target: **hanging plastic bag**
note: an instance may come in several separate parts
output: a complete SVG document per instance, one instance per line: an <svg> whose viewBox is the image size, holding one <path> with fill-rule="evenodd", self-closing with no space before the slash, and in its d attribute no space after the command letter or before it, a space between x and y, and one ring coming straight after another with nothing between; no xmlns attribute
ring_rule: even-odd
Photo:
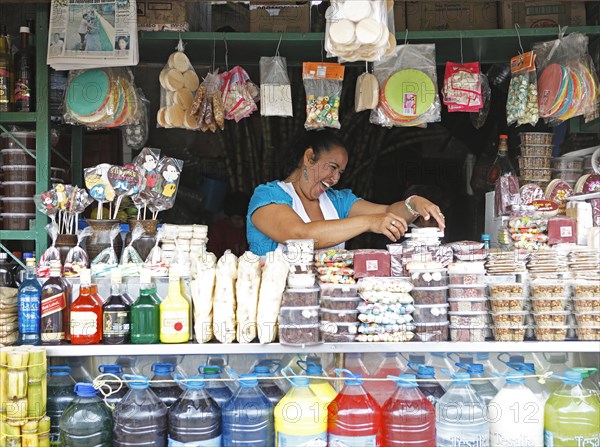
<svg viewBox="0 0 600 447"><path fill-rule="evenodd" d="M484 74L480 74L480 80L482 96L483 103L483 107L479 111L470 113L470 118L473 125L475 129L481 129L485 123L487 119L489 113L491 102L491 90L489 84L488 77Z"/></svg>
<svg viewBox="0 0 600 447"><path fill-rule="evenodd" d="M133 196L133 200L134 204L138 210L138 219L146 219L146 210L151 199L152 195L152 191L156 186L158 179L157 168L160 157L160 149L146 147L133 159L133 164L138 167L138 172L144 175L144 181L142 182L142 186L137 194ZM144 210L142 215L142 209Z"/></svg>
<svg viewBox="0 0 600 447"><path fill-rule="evenodd" d="M123 266L130 264L140 265L144 263L143 259L141 257L137 251L133 246L134 242L138 240L143 236L145 231L141 225L136 225L131 232L131 239L128 245L124 248L121 256L120 265Z"/></svg>
<svg viewBox="0 0 600 447"><path fill-rule="evenodd" d="M598 99L598 81L594 66L588 53L588 36L578 33L572 33L556 40L534 44L534 50L536 57L538 88L538 103L540 116L550 125L557 125L568 119L585 114L595 109Z"/></svg>
<svg viewBox="0 0 600 447"><path fill-rule="evenodd" d="M77 245L70 249L66 257L63 271L64 277L77 277L82 269L88 268L89 262L87 252L80 246L85 238L92 235L93 231L92 227L86 227L78 232L77 237Z"/></svg>
<svg viewBox="0 0 600 447"><path fill-rule="evenodd" d="M59 232L59 227L55 222L51 222L45 226L51 240L51 246L46 249L42 255L38 264L37 275L40 278L46 278L50 276L50 267L51 261L61 261L60 256L60 252L56 246L56 242Z"/></svg>
<svg viewBox="0 0 600 447"><path fill-rule="evenodd" d="M111 166L107 174L108 179L117 197L113 213L112 219L117 219L117 215L121 205L123 197L132 195L139 187L141 180L140 174L135 169L119 166Z"/></svg>
<svg viewBox="0 0 600 447"><path fill-rule="evenodd" d="M98 210L96 214L96 219L103 219L103 215L104 211L103 204L107 202L112 202L115 197L115 192L108 179L108 172L112 165L105 163L93 167L84 169L84 181L90 197L98 202Z"/></svg>
<svg viewBox="0 0 600 447"><path fill-rule="evenodd" d="M220 86L225 113L226 120L234 120L238 122L242 119L251 115L254 111L258 110L256 103L260 97L260 93L259 88L251 81L247 72L241 66L236 66L227 72L220 74Z"/></svg>
<svg viewBox="0 0 600 447"><path fill-rule="evenodd" d="M305 62L303 65L303 82L306 94L306 114L305 129L310 130L328 127L338 129L341 127L339 117L340 104L345 67L340 64L335 63L313 62Z"/></svg>
<svg viewBox="0 0 600 447"><path fill-rule="evenodd" d="M367 65L367 71L359 75L356 82L355 97L355 111L360 112L366 110L372 110L377 107L379 99L379 84L376 77L372 74L368 72L368 63Z"/></svg>
<svg viewBox="0 0 600 447"><path fill-rule="evenodd" d="M111 270L118 265L119 259L114 248L114 239L120 237L120 225L116 224L109 230L110 246L101 251L91 263L92 275L97 276L104 276L109 275Z"/></svg>
<svg viewBox="0 0 600 447"><path fill-rule="evenodd" d="M179 182L183 166L183 161L169 157L163 157L157 166L158 180L152 192L152 209L154 209L154 214L172 208L174 204L178 189ZM156 215L152 217L156 220Z"/></svg>
<svg viewBox="0 0 600 447"><path fill-rule="evenodd" d="M215 70L214 74L209 72L197 91L191 110L191 117L193 120L192 126L200 131L205 132L209 130L214 133L218 128L224 130L225 113L220 88L221 79Z"/></svg>
<svg viewBox="0 0 600 447"><path fill-rule="evenodd" d="M261 116L276 116L293 117L293 111L290 82L287 71L287 63L285 58L279 56L277 51L277 55L273 57L260 57L260 106L260 110Z"/></svg>
<svg viewBox="0 0 600 447"><path fill-rule="evenodd" d="M447 107L449 112L472 112L479 111L483 106L480 79L480 67L479 62L462 63L448 62L446 64L444 79L444 85L442 89L443 98L443 102Z"/></svg>
<svg viewBox="0 0 600 447"><path fill-rule="evenodd" d="M180 39L176 51L170 55L166 64L160 73L159 80L161 87L161 94L160 107L157 113L157 127L170 128L196 129L186 125L194 122L191 116L191 110L194 99L194 95L200 84L199 79L189 59L184 52L184 48L182 40Z"/></svg>
<svg viewBox="0 0 600 447"><path fill-rule="evenodd" d="M528 124L535 125L539 118L537 91L537 79L535 69L535 53L532 51L513 57L510 64L511 74L511 78L506 106L507 116L507 125L509 126L515 123L519 125Z"/></svg>
<svg viewBox="0 0 600 447"><path fill-rule="evenodd" d="M390 128L396 126L423 126L429 123L441 121L441 103L438 94L434 44L420 44L418 45L401 45L395 49L393 55L380 61L374 63L374 74L379 82L379 106L371 112L370 123Z"/></svg>
<svg viewBox="0 0 600 447"><path fill-rule="evenodd" d="M149 134L149 100L144 95L141 89L137 89L139 100L140 98L140 110L137 117L132 124L124 127L123 132L124 130L125 141L128 147L132 150L139 150L146 144Z"/></svg>

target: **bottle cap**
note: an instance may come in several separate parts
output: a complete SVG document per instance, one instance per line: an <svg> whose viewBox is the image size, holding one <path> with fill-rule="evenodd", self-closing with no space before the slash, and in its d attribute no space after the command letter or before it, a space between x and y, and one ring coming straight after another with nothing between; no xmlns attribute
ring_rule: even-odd
<svg viewBox="0 0 600 447"><path fill-rule="evenodd" d="M112 285L113 284L121 284L122 282L122 276L121 271L119 267L118 267L111 269L111 274L110 276Z"/></svg>
<svg viewBox="0 0 600 447"><path fill-rule="evenodd" d="M120 375L123 371L122 367L120 365L116 364L106 364L104 365L99 365L98 370L101 373Z"/></svg>
<svg viewBox="0 0 600 447"><path fill-rule="evenodd" d="M151 371L155 373L157 375L169 375L175 370L175 366L174 364L169 362L164 362L166 363L153 363L151 367Z"/></svg>
<svg viewBox="0 0 600 447"><path fill-rule="evenodd" d="M246 388L251 388L257 386L258 384L257 376L254 374L241 374L238 379L238 382L241 387Z"/></svg>
<svg viewBox="0 0 600 447"><path fill-rule="evenodd" d="M509 384L523 384L525 381L525 379L522 372L512 371L511 371L507 373L506 378L506 383Z"/></svg>
<svg viewBox="0 0 600 447"><path fill-rule="evenodd" d="M35 258L31 257L26 260L26 266L31 266L35 267Z"/></svg>
<svg viewBox="0 0 600 447"><path fill-rule="evenodd" d="M30 31L29 27L25 26L21 26L19 32L22 33L30 33Z"/></svg>
<svg viewBox="0 0 600 447"><path fill-rule="evenodd" d="M319 376L323 374L323 370L321 365L312 362L307 365L306 372L307 376Z"/></svg>
<svg viewBox="0 0 600 447"><path fill-rule="evenodd" d="M212 377L219 376L222 371L220 367L218 366L212 365L208 365L206 366L199 366L198 368L198 372L206 377Z"/></svg>
<svg viewBox="0 0 600 447"><path fill-rule="evenodd" d="M200 375L190 376L186 378L176 373L175 380L180 383L188 389L197 390L201 389L205 387L205 382L204 377Z"/></svg>
<svg viewBox="0 0 600 447"><path fill-rule="evenodd" d="M470 377L468 373L466 372L456 372L452 377L452 382L456 384L462 384L460 385L469 384L470 382Z"/></svg>
<svg viewBox="0 0 600 447"><path fill-rule="evenodd" d="M486 233L485 233L481 235L481 241L490 241L491 239L491 235Z"/></svg>
<svg viewBox="0 0 600 447"><path fill-rule="evenodd" d="M147 377L140 375L123 375L123 379L127 381L130 388L136 390L142 390L148 388L150 385Z"/></svg>
<svg viewBox="0 0 600 447"><path fill-rule="evenodd" d="M96 396L97 392L97 391L91 383L76 383L74 387L74 390L77 395L81 397L91 397Z"/></svg>
<svg viewBox="0 0 600 447"><path fill-rule="evenodd" d="M402 374L399 376L388 376L389 379L391 379L395 381L398 387L407 388L415 388L419 385L417 385L416 377L412 374Z"/></svg>
<svg viewBox="0 0 600 447"><path fill-rule="evenodd" d="M418 368L417 377L420 378L434 378L435 376L435 371L433 367L427 366L421 366Z"/></svg>
<svg viewBox="0 0 600 447"><path fill-rule="evenodd" d="M72 370L70 366L66 365L59 365L55 366L49 366L48 369L48 373L52 376L67 376L71 374Z"/></svg>
<svg viewBox="0 0 600 447"><path fill-rule="evenodd" d="M256 365L254 368L253 372L256 376L263 377L272 376L271 369L269 366L265 365ZM206 373L207 368L204 369L205 373Z"/></svg>
<svg viewBox="0 0 600 447"><path fill-rule="evenodd" d="M563 381L565 384L576 385L581 383L583 379L582 375L580 372L573 370L569 370L571 371L566 371L564 374Z"/></svg>
<svg viewBox="0 0 600 447"><path fill-rule="evenodd" d="M508 139L508 135L502 134L500 135L500 139Z"/></svg>
<svg viewBox="0 0 600 447"><path fill-rule="evenodd" d="M31 258L33 258L33 254L30 252L26 252L24 253L23 254L23 259L26 259L24 260Z"/></svg>
<svg viewBox="0 0 600 447"><path fill-rule="evenodd" d="M151 273L150 269L142 268L140 272L140 285L151 284Z"/></svg>
<svg viewBox="0 0 600 447"><path fill-rule="evenodd" d="M308 387L310 383L308 377L302 376L295 376L287 378L289 379L293 386L298 387Z"/></svg>

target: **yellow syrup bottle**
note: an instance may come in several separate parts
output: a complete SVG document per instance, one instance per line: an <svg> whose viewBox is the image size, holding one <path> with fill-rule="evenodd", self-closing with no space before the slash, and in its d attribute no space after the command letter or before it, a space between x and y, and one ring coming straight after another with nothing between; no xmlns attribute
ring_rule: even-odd
<svg viewBox="0 0 600 447"><path fill-rule="evenodd" d="M301 360L296 363L306 372L306 375L309 376L310 388L317 396L322 401L327 405L334 400L337 395L336 391L327 379L316 377L324 377L325 375L321 365L311 361L305 361Z"/></svg>
<svg viewBox="0 0 600 447"><path fill-rule="evenodd" d="M160 303L160 339L161 343L185 343L189 341L190 335L190 329L189 302L182 296L181 291L179 270L176 265L172 265L169 274L169 282L168 293L165 299Z"/></svg>

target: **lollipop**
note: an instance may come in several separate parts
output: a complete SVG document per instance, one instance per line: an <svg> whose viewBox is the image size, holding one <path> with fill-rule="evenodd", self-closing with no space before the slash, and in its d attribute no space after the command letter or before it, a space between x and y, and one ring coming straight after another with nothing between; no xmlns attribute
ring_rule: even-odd
<svg viewBox="0 0 600 447"><path fill-rule="evenodd" d="M56 190L52 189L41 194L34 196L34 201L38 210L42 213L48 216L54 223L55 217L58 212L57 196L55 191Z"/></svg>
<svg viewBox="0 0 600 447"><path fill-rule="evenodd" d="M169 157L165 157L160 160L157 170L159 176L159 180L153 190L155 195L154 206L156 210L155 214L160 211L166 210L172 208L176 195L183 165L183 161Z"/></svg>
<svg viewBox="0 0 600 447"><path fill-rule="evenodd" d="M145 211L151 199L151 192L156 185L158 180L157 168L159 161L160 153L160 149L145 147L133 161L133 164L138 167L139 171L144 173L145 187L140 189L140 194L134 199L134 203L140 212L143 207L144 209L144 220L145 218ZM139 214L138 219L141 217Z"/></svg>
<svg viewBox="0 0 600 447"><path fill-rule="evenodd" d="M103 219L103 211L102 204L106 202L111 202L114 200L115 194L114 190L108 180L108 172L111 166L108 164L100 164L95 167L84 169L84 176L85 184L91 197L98 202L98 211L97 216L99 219Z"/></svg>
<svg viewBox="0 0 600 447"><path fill-rule="evenodd" d="M122 200L125 195L130 195L139 187L140 177L136 170L119 166L112 166L108 172L108 179L117 197L113 219L116 219Z"/></svg>

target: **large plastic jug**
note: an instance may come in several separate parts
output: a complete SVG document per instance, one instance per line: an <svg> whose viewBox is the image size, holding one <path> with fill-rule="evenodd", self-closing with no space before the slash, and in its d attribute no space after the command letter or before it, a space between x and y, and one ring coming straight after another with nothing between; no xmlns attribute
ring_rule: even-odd
<svg viewBox="0 0 600 447"><path fill-rule="evenodd" d="M414 375L404 374L397 377L389 376L395 382L396 391L384 404L382 408L382 445L388 447L433 447L436 441L435 420L435 409L433 405L419 389Z"/></svg>
<svg viewBox="0 0 600 447"><path fill-rule="evenodd" d="M529 388L542 404L544 404L549 396L550 396L550 392L546 385L542 384L534 377L529 378L525 379L525 383L528 389ZM527 375L529 376L536 375L536 371L533 363L509 362L506 364L513 370L518 372L522 375Z"/></svg>
<svg viewBox="0 0 600 447"><path fill-rule="evenodd" d="M129 383L129 391L116 407L113 413L114 422L113 433L113 447L131 447L136 446L143 447L167 447L167 408L150 388L147 376L124 375L123 379Z"/></svg>
<svg viewBox="0 0 600 447"><path fill-rule="evenodd" d="M458 446L485 447L489 446L489 424L486 418L486 405L470 384L470 375L464 371L453 374L451 384L444 395L439 400L436 405L436 447L454 447Z"/></svg>
<svg viewBox="0 0 600 447"><path fill-rule="evenodd" d="M536 367L536 370L540 373L552 372L554 376L563 377L566 372L572 369L569 363L569 356L567 352L561 353L542 353L541 356L546 366L542 369ZM547 380L546 385L551 393L561 386L562 386L560 381L556 380Z"/></svg>
<svg viewBox="0 0 600 447"><path fill-rule="evenodd" d="M406 365L398 354L393 352L386 352L374 373L369 377L373 378L386 379L390 376L398 376L404 373L406 369ZM396 391L396 384L390 380L386 380L384 381L369 381L364 384L364 388L374 397L380 406L384 404L389 397Z"/></svg>
<svg viewBox="0 0 600 447"><path fill-rule="evenodd" d="M311 361L307 361L299 360L296 364L305 371L307 376L309 376L310 386L311 390L327 405L337 396L337 393L331 384L327 379L316 377L325 377L325 372L324 372L321 364Z"/></svg>
<svg viewBox="0 0 600 447"><path fill-rule="evenodd" d="M582 375L583 382L582 380L582 386L587 389L593 392L600 398L600 390L594 378L597 378L596 373L597 375L598 370L597 368L587 367L577 367L572 370L578 372Z"/></svg>
<svg viewBox="0 0 600 447"><path fill-rule="evenodd" d="M512 371L506 375L506 385L500 389L496 396L492 399L488 406L488 419L490 423L490 447L517 446L543 446L544 418L544 405L525 384L524 373Z"/></svg>
<svg viewBox="0 0 600 447"><path fill-rule="evenodd" d="M449 358L448 354L440 352L432 352L429 356L428 360L424 363L428 366L432 366L435 370L440 372L449 377L457 370L455 365L453 361Z"/></svg>
<svg viewBox="0 0 600 447"><path fill-rule="evenodd" d="M151 365L151 370L154 374L151 380L153 382L151 385L152 390L161 401L169 408L179 397L182 393L181 388L174 382L172 374L175 370L175 364L168 362L162 363L155 363ZM154 382L156 381L165 381L163 382Z"/></svg>
<svg viewBox="0 0 600 447"><path fill-rule="evenodd" d="M255 366L252 372L258 379L258 385L261 390L273 405L274 407L278 403L285 394L285 392L278 386L276 382L272 379L275 373L279 368L279 364L273 363L262 363ZM274 365L276 369L273 369Z"/></svg>
<svg viewBox="0 0 600 447"><path fill-rule="evenodd" d="M418 387L422 394L431 402L434 407L438 401L445 393L445 389L439 384L435 378L435 371L433 367L414 363L409 363L408 365L411 370L416 373L416 378L419 379L418 383Z"/></svg>
<svg viewBox="0 0 600 447"><path fill-rule="evenodd" d="M238 379L239 387L230 400L222 406L223 446L232 447L274 447L274 405L260 389L256 374L243 374Z"/></svg>
<svg viewBox="0 0 600 447"><path fill-rule="evenodd" d="M497 389L490 380L484 376L484 369L482 364L472 363L474 364L456 363L456 366L466 371L471 376L471 385L486 405L491 401L498 391Z"/></svg>
<svg viewBox="0 0 600 447"><path fill-rule="evenodd" d="M220 407L230 399L232 395L230 388L226 384L224 381L218 379L223 379L222 370L219 366L199 366L198 371L206 380L204 386L207 392Z"/></svg>
<svg viewBox="0 0 600 447"><path fill-rule="evenodd" d="M77 395L70 405L64 411L60 419L60 439L63 447L113 447L112 436L113 423L110 409L107 407L97 395L97 391L91 383L77 383L73 389Z"/></svg>
<svg viewBox="0 0 600 447"><path fill-rule="evenodd" d="M128 392L128 386L124 383L119 383L111 382L106 384L111 388L111 394L105 398L105 401L113 410L116 406ZM121 366L117 364L108 364L106 365L99 365L98 370L101 374L111 374L116 376L120 378L122 377L123 370ZM109 377L103 378L108 381L116 379Z"/></svg>
<svg viewBox="0 0 600 447"><path fill-rule="evenodd" d="M274 412L275 442L276 447L319 446L325 446L327 442L327 410L325 405L310 388L309 378L305 376L295 376L290 367L284 367L281 374L288 379L292 386L286 394L275 407Z"/></svg>
<svg viewBox="0 0 600 447"><path fill-rule="evenodd" d="M349 445L359 447L365 447L380 446L382 433L381 420L381 408L375 399L364 389L362 376L345 369L336 369L336 374L341 377L346 377L345 385L328 407L328 442L330 446L343 445Z"/></svg>
<svg viewBox="0 0 600 447"><path fill-rule="evenodd" d="M221 408L208 393L205 387L204 376L193 376L186 378L176 373L175 379L187 389L168 410L169 440L169 446L186 446L221 447L222 430L221 425Z"/></svg>
<svg viewBox="0 0 600 447"><path fill-rule="evenodd" d="M71 368L65 364L58 366L52 366L48 367L47 391L47 402L46 413L50 418L51 422L50 435L49 434L51 445L60 446L60 431L59 427L60 419L64 411L72 402L76 396L74 389L75 382L71 376Z"/></svg>
<svg viewBox="0 0 600 447"><path fill-rule="evenodd" d="M596 446L600 445L600 402L594 392L582 386L582 374L576 371L566 371L561 379L563 384L556 389L546 401L544 413L544 437L545 447L571 447Z"/></svg>

